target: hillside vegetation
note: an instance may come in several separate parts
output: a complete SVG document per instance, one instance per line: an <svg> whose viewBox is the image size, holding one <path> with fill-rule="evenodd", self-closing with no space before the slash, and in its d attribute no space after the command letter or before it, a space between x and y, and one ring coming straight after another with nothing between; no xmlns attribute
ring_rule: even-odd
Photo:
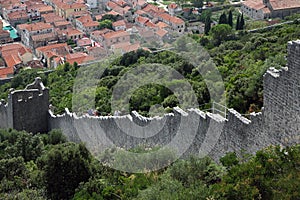
<svg viewBox="0 0 300 200"><path fill-rule="evenodd" d="M34 135L24 132L18 132L14 130L0 130L0 199L72 199L76 200L83 199L129 200L134 199L144 200L151 199L187 199L191 200L198 199L298 199L300 195L299 191L300 185L300 145L284 148L277 146L272 146L257 152L254 156L243 154L238 158L235 153L229 153L220 160L221 164L217 164L208 157L202 158L191 157L185 160L178 160L169 166L158 171L135 174L121 172L110 168L102 164L91 155L84 145L67 142L60 132L55 130L46 135L40 134ZM140 153L141 148L134 151Z"/></svg>

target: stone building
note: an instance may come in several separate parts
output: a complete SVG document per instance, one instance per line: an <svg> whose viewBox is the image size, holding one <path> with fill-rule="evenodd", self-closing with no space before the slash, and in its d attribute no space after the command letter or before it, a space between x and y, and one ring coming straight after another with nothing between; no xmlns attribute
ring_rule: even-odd
<svg viewBox="0 0 300 200"><path fill-rule="evenodd" d="M283 18L287 16L291 15L295 13L300 13L300 1L298 0L246 0L246 1L242 3L241 9L243 13L256 20L266 19L271 18Z"/></svg>

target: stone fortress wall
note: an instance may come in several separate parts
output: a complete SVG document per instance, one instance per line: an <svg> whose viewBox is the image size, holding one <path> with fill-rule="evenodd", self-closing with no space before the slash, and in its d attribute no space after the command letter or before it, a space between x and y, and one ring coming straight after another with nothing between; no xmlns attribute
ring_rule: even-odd
<svg viewBox="0 0 300 200"><path fill-rule="evenodd" d="M135 112L125 116L108 116L94 117L86 116L78 117L67 109L65 114L56 116L48 110L49 100L48 90L44 88L39 78L33 84L24 90L10 92L8 104L0 103L0 128L14 128L18 130L26 130L35 133L60 128L70 141L78 142L83 141L91 149L97 151L106 149L115 145L127 149L142 145L151 147L156 145L163 146L169 145L174 146L186 154L196 153L207 154L216 159L231 151L240 152L244 150L249 153L253 153L260 149L270 145L289 145L299 143L300 139L300 84L299 80L300 74L300 41L288 42L288 66L280 70L270 68L264 76L264 107L261 113L252 113L248 119L232 109L228 110L227 119L217 114L205 113L197 109L192 109L184 111L179 108L174 108L174 113L168 114L163 117L146 118Z"/></svg>

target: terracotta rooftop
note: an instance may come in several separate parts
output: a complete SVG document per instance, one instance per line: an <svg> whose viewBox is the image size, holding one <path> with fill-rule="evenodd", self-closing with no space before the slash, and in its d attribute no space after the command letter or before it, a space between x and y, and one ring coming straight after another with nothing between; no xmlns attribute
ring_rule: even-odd
<svg viewBox="0 0 300 200"><path fill-rule="evenodd" d="M84 23L88 22L93 21L92 17L89 15L84 15L86 16L82 16L76 19L78 21L82 23Z"/></svg>
<svg viewBox="0 0 300 200"><path fill-rule="evenodd" d="M127 6L127 2L123 0L113 0L115 3L122 7L124 7L126 4Z"/></svg>
<svg viewBox="0 0 300 200"><path fill-rule="evenodd" d="M67 43L57 43L59 44L54 44L41 47L39 47L35 50L43 52L55 50L54 49L65 47L68 47Z"/></svg>
<svg viewBox="0 0 300 200"><path fill-rule="evenodd" d="M50 13L46 14L43 14L41 15L44 19L46 23L51 23L60 21L64 21L65 19L54 13Z"/></svg>
<svg viewBox="0 0 300 200"><path fill-rule="evenodd" d="M11 1L4 0L0 0L0 4L2 8L6 8L6 9L12 5L18 3L20 3L20 0L9 0Z"/></svg>
<svg viewBox="0 0 300 200"><path fill-rule="evenodd" d="M129 52L138 50L140 48L140 44L138 43L132 44L129 42L123 42L125 43L120 43L112 45L113 49L120 49L124 52Z"/></svg>
<svg viewBox="0 0 300 200"><path fill-rule="evenodd" d="M168 32L168 31L161 29L160 29L156 31L156 34L161 37L165 36Z"/></svg>
<svg viewBox="0 0 300 200"><path fill-rule="evenodd" d="M270 3L273 9L275 10L279 10L295 8L300 8L300 1L298 0L270 0Z"/></svg>
<svg viewBox="0 0 300 200"><path fill-rule="evenodd" d="M267 14L271 13L270 9L267 7L266 7L262 9L263 13L269 13Z"/></svg>
<svg viewBox="0 0 300 200"><path fill-rule="evenodd" d="M160 7L151 4L147 4L147 6L142 9L142 10L146 12L150 12L151 10L155 12L156 13L163 13L166 11L162 8L158 8Z"/></svg>
<svg viewBox="0 0 300 200"><path fill-rule="evenodd" d="M149 20L150 22L150 19L146 17L139 16L135 18L135 21L140 23L141 24L146 24Z"/></svg>
<svg viewBox="0 0 300 200"><path fill-rule="evenodd" d="M18 7L21 8L26 9L27 5L19 3L21 2L19 1L18 1L15 3L8 1L7 2L9 3L8 6L3 5L5 6L3 7L7 9L5 10L13 10L14 7ZM1 4L2 6L2 3Z"/></svg>
<svg viewBox="0 0 300 200"><path fill-rule="evenodd" d="M110 32L106 33L103 37L106 39L117 38L121 37L130 36L130 34L125 31L121 30L120 31Z"/></svg>
<svg viewBox="0 0 300 200"><path fill-rule="evenodd" d="M163 22L159 22L155 25L161 29L168 27L169 27L169 25Z"/></svg>
<svg viewBox="0 0 300 200"><path fill-rule="evenodd" d="M244 5L250 8L257 10L263 9L263 8L267 7L267 6L263 4L263 0L248 0L242 3L244 4Z"/></svg>
<svg viewBox="0 0 300 200"><path fill-rule="evenodd" d="M137 10L135 13L135 14L140 15L145 15L147 13L145 11L141 10Z"/></svg>
<svg viewBox="0 0 300 200"><path fill-rule="evenodd" d="M144 5L148 3L144 0L138 0L137 3L137 5L143 6Z"/></svg>
<svg viewBox="0 0 300 200"><path fill-rule="evenodd" d="M12 75L14 72L14 67L0 67L0 78L6 78L9 76L7 75Z"/></svg>
<svg viewBox="0 0 300 200"><path fill-rule="evenodd" d="M86 15L89 15L91 13L87 10L80 10L82 11L77 11L70 14L70 16L77 18L78 17Z"/></svg>
<svg viewBox="0 0 300 200"><path fill-rule="evenodd" d="M0 49L2 56L11 55L11 54L15 54L19 55L17 54L23 55L28 52L31 53L31 50L25 47L23 44L19 43L13 43L11 44L7 44L0 47Z"/></svg>
<svg viewBox="0 0 300 200"><path fill-rule="evenodd" d="M117 12L112 10L112 11L105 13L109 15L115 15L113 16L121 15Z"/></svg>
<svg viewBox="0 0 300 200"><path fill-rule="evenodd" d="M55 33L53 32L49 33L43 34L32 35L31 37L33 41L41 41L49 39L50 40L56 37Z"/></svg>
<svg viewBox="0 0 300 200"><path fill-rule="evenodd" d="M116 27L119 26L126 26L126 22L123 20L119 20L117 21L112 23L112 26Z"/></svg>
<svg viewBox="0 0 300 200"><path fill-rule="evenodd" d="M163 13L159 15L159 17L166 21L170 22L174 24L181 24L185 22L181 19L177 17L172 16L166 13Z"/></svg>
<svg viewBox="0 0 300 200"><path fill-rule="evenodd" d="M95 59L93 56L90 56L85 53L77 52L79 53L76 53L70 54L66 56L66 62L71 63L69 64L74 64L76 62L78 64L83 64L83 63L91 61Z"/></svg>
<svg viewBox="0 0 300 200"><path fill-rule="evenodd" d="M64 3L64 4L59 5L59 7L65 10L70 9L75 9L86 8L86 5L83 3L74 3L68 4Z"/></svg>
<svg viewBox="0 0 300 200"><path fill-rule="evenodd" d="M26 11L22 10L20 11L16 11L8 14L9 21L10 20L25 19L29 19L29 18Z"/></svg>
<svg viewBox="0 0 300 200"><path fill-rule="evenodd" d="M60 26L71 25L71 23L70 22L65 20L66 21L62 21L54 22L54 26L56 27Z"/></svg>
<svg viewBox="0 0 300 200"><path fill-rule="evenodd" d="M54 57L65 56L69 54L71 49L66 43L60 43L58 44L54 44L43 47L40 47L36 49L37 52L41 52L42 53L48 58Z"/></svg>
<svg viewBox="0 0 300 200"><path fill-rule="evenodd" d="M99 26L99 22L95 21L91 21L84 23L83 26L86 27L95 27Z"/></svg>
<svg viewBox="0 0 300 200"><path fill-rule="evenodd" d="M113 9L119 6L115 3L111 1L108 1L106 5L110 8Z"/></svg>
<svg viewBox="0 0 300 200"><path fill-rule="evenodd" d="M92 45L92 43L91 39L87 38L83 38L78 40L77 41L77 45L80 46L87 46Z"/></svg>
<svg viewBox="0 0 300 200"><path fill-rule="evenodd" d="M91 34L92 35L96 37L101 37L107 33L112 32L113 32L113 30L105 28L105 29L93 31Z"/></svg>
<svg viewBox="0 0 300 200"><path fill-rule="evenodd" d="M26 24L22 25L24 26L19 26L19 28L21 27L28 30L29 31L37 31L39 30L50 29L54 27L49 23L39 22L38 23Z"/></svg>
<svg viewBox="0 0 300 200"><path fill-rule="evenodd" d="M156 28L157 26L153 23L150 21L148 21L145 25L150 28Z"/></svg>
<svg viewBox="0 0 300 200"><path fill-rule="evenodd" d="M61 31L62 33L67 35L68 36L81 35L85 34L83 32L77 29L73 28L68 28L66 29Z"/></svg>
<svg viewBox="0 0 300 200"><path fill-rule="evenodd" d="M22 62L18 55L12 54L13 55L8 55L3 57L5 61L8 68L12 68L17 65L22 63Z"/></svg>
<svg viewBox="0 0 300 200"><path fill-rule="evenodd" d="M53 12L53 10L52 6L45 6L38 8L38 9L40 13Z"/></svg>

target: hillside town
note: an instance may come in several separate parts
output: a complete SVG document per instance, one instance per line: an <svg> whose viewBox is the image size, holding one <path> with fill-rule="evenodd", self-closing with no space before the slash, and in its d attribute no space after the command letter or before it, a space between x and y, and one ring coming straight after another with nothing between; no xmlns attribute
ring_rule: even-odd
<svg viewBox="0 0 300 200"><path fill-rule="evenodd" d="M0 68L0 78L6 78L10 77L17 71L20 66L34 68L46 67L49 68L55 68L59 65L67 62L71 64L81 64L85 62L96 60L117 51L125 52L134 51L141 48L142 39L158 43L184 33L185 31L185 22L174 15L177 10L176 4L171 4L168 11L159 7L148 3L143 0L115 0L109 1L89 0L85 1L79 0L37 0L23 1L17 0L9 1L1 0L1 14L4 18L0 22L0 42L3 44L0 50L2 59L0 64L5 67ZM110 27L101 28L98 22L105 18L111 22ZM133 34L141 36L139 38L132 38Z"/></svg>
<svg viewBox="0 0 300 200"><path fill-rule="evenodd" d="M71 64L77 63L79 65L97 60L117 52L125 53L142 48L149 50L153 46L163 48L167 43L184 34L194 33L203 34L208 25L198 20L202 14L202 10L212 8L214 3L199 1L203 4L199 7L185 8L178 3L172 2L165 6L159 1L150 3L144 0L9 0L11 1L1 0L0 40L1 47L0 52L0 79L10 78L22 68L48 68L52 69L67 62ZM235 3L233 1L232 6L239 6L237 11L254 20L283 17L300 12L300 2L292 0L288 1L274 0L248 0ZM220 23L213 19L208 22L210 27ZM197 17L190 19L190 15Z"/></svg>

